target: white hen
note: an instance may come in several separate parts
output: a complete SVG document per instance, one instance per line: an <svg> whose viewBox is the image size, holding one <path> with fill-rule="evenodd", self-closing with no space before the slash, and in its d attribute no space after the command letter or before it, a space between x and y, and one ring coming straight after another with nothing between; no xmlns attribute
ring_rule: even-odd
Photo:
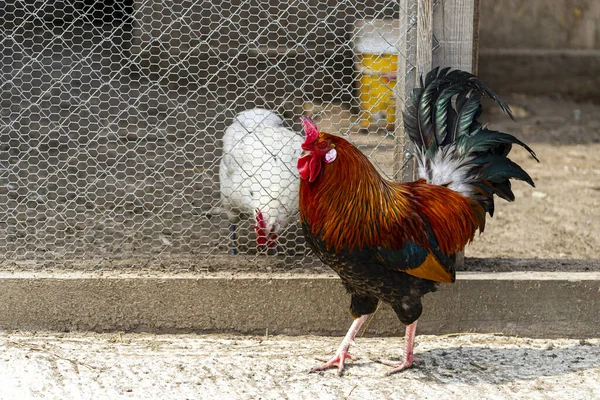
<svg viewBox="0 0 600 400"><path fill-rule="evenodd" d="M275 249L277 234L288 225L291 220L297 218L299 178L297 174L296 165L303 138L283 126L283 120L272 111L257 108L239 113L225 132L223 139L223 155L220 165L220 189L223 209L227 212L230 222L230 254L236 254L236 226L242 217L253 215L256 221L257 243L259 249Z"/></svg>

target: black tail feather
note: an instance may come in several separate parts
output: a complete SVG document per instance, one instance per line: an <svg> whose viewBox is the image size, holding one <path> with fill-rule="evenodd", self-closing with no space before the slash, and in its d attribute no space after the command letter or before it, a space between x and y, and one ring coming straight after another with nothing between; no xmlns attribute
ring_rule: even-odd
<svg viewBox="0 0 600 400"><path fill-rule="evenodd" d="M447 145L455 141L462 135L481 125L476 121L481 113L481 98L485 95L497 102L504 111L514 120L512 113L508 105L494 92L474 75L464 71L436 67L429 72L424 79L420 77L421 86L412 90L403 113L405 131L421 150L433 153L438 147Z"/></svg>
<svg viewBox="0 0 600 400"><path fill-rule="evenodd" d="M510 134L489 130L477 121L482 112L481 100L485 95L493 100L514 120L512 113L508 105L484 83L474 75L465 71L435 68L424 77L420 77L421 86L412 91L403 114L405 131L427 160L423 163L427 169L430 164L430 160L440 147L454 145L453 154L461 161L459 168L466 168L469 182L473 188L471 196L483 206L484 210L492 214L494 210L493 194L509 201L514 200L510 179L523 180L534 187L534 182L522 168L507 157L515 144L525 148L535 160L539 161L533 150L527 145Z"/></svg>
<svg viewBox="0 0 600 400"><path fill-rule="evenodd" d="M511 148L506 146L513 144L519 145L527 150L533 158L539 161L534 151L529 146L512 135L480 127L469 134L461 137L456 142L457 150L461 156L466 156L471 153L492 153L506 156ZM502 151L497 150L501 147Z"/></svg>

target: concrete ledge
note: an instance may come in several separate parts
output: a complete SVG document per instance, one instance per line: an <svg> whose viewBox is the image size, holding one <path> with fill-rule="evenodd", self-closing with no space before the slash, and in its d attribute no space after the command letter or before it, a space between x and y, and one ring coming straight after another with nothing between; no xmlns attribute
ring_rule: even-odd
<svg viewBox="0 0 600 400"><path fill-rule="evenodd" d="M142 331L159 333L224 331L246 333L327 334L343 335L352 320L348 312L349 298L336 276L322 274L257 274L253 275L209 274L180 274L176 275L148 274L142 276L115 274L106 276L90 273L52 273L2 272L0 276L0 329L75 331ZM600 271L586 272L509 272L503 273L461 272L455 285L443 285L438 292L426 296L419 332L425 334L438 334L462 332L499 333L532 337L600 337L598 314L600 307ZM394 335L403 334L403 328L389 307L383 306L369 328L368 334Z"/></svg>

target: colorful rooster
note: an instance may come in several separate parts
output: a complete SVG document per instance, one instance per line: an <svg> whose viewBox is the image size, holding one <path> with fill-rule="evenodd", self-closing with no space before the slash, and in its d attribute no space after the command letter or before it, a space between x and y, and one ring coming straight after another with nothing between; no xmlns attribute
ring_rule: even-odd
<svg viewBox="0 0 600 400"><path fill-rule="evenodd" d="M299 192L300 219L307 243L320 259L338 273L351 296L350 311L355 319L335 355L312 371L317 371L337 366L339 375L343 372L345 359L351 359L348 350L359 329L381 301L389 303L406 329L404 359L400 362L380 361L394 367L389 373L396 373L413 365L413 343L418 319L422 312L421 296L436 290L438 282L451 283L455 281L455 257L473 238L476 230L483 231L487 214L494 215L494 194L509 201L514 200L510 179L521 179L533 186L534 182L524 170L507 158L513 144L521 145L535 158L535 154L528 146L511 135L490 130L476 121L482 110L481 99L485 94L494 100L512 117L509 107L477 77L462 70L433 69L412 93L404 111L405 130L416 145L419 180L408 183L395 183L382 178L366 156L345 139L319 131L315 123L307 117L302 118L306 136L297 166L301 177Z"/></svg>

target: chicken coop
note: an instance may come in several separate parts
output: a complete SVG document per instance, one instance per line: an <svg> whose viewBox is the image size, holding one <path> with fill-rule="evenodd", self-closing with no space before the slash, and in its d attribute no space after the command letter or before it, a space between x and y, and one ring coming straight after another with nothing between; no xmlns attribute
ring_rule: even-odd
<svg viewBox="0 0 600 400"><path fill-rule="evenodd" d="M363 151L388 178L400 180L411 177L411 159L402 128L402 104L420 74L437 65L470 70L476 69L478 0L313 1L203 0L37 0L1 2L0 39L0 243L2 268L50 269L55 268L98 270L114 268L183 269L268 265L277 267L304 266L313 259L305 247L298 221L296 161L302 137L300 115L312 116L322 130L347 137ZM231 156L232 177L228 187L224 181L225 161ZM256 193L278 203L277 207L265 204ZM230 155L241 150L244 162Z"/></svg>

